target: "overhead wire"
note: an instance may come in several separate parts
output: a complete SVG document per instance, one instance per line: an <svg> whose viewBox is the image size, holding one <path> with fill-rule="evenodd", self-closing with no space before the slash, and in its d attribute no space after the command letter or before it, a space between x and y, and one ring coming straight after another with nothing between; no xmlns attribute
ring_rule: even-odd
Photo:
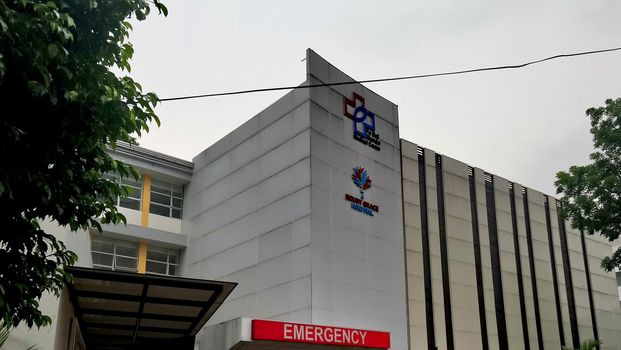
<svg viewBox="0 0 621 350"><path fill-rule="evenodd" d="M284 90L307 89L311 88L358 84L372 83L415 79L455 75L498 70L517 69L544 62L561 58L590 55L616 51L621 50L621 46L612 48L564 54L560 54L519 64L487 67L463 70L434 73L405 76L349 81L333 82L302 85L263 88L223 92L192 95L164 98L158 100L162 102L204 98L245 94L263 92Z"/></svg>

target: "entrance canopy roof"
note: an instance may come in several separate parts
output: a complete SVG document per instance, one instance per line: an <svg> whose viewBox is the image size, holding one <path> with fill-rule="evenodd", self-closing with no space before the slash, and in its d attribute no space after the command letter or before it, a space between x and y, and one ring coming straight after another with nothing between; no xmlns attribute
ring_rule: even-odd
<svg viewBox="0 0 621 350"><path fill-rule="evenodd" d="M224 301L235 287L236 283L203 280L93 269L87 268L70 267L66 269L74 276L74 284L69 286L70 297L85 341L88 349L125 349L137 347L143 344L181 339L193 338Z"/></svg>

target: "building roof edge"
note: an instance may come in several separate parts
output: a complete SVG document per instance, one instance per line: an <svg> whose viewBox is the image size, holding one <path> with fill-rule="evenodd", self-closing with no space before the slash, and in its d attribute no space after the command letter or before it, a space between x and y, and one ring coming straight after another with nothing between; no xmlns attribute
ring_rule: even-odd
<svg viewBox="0 0 621 350"><path fill-rule="evenodd" d="M109 147L110 153L138 160L145 161L167 168L186 173L191 176L193 172L193 163L189 161L178 158L152 150L141 147L136 145L132 145L126 142L117 142L116 148Z"/></svg>

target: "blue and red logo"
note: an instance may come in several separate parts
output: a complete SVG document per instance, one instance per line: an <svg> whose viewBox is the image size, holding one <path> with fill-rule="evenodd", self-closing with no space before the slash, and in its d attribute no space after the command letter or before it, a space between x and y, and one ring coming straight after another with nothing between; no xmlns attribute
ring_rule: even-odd
<svg viewBox="0 0 621 350"><path fill-rule="evenodd" d="M371 187L372 180L368 177L367 172L363 167L358 167L353 168L353 173L351 177L354 183L360 190L361 199L365 198L364 197L364 191Z"/></svg>
<svg viewBox="0 0 621 350"><path fill-rule="evenodd" d="M361 96L354 92L351 100L344 96L343 105L344 115L353 120L353 138L358 141L378 151L380 150L381 142L378 134L376 133L375 114L367 109L365 105L365 99Z"/></svg>
<svg viewBox="0 0 621 350"><path fill-rule="evenodd" d="M345 199L351 203L351 208L358 211L370 216L374 216L374 212L379 212L379 206L376 205L364 200L364 192L369 189L372 185L372 181L368 175L366 170L362 167L357 166L353 168L353 172L351 177L353 182L358 188L360 192L360 199L352 195L348 194L345 195Z"/></svg>

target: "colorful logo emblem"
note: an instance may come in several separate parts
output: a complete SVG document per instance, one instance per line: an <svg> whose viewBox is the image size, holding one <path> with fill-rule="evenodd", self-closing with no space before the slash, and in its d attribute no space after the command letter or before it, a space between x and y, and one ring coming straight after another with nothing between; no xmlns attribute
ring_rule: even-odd
<svg viewBox="0 0 621 350"><path fill-rule="evenodd" d="M354 92L352 100L344 97L343 103L344 115L353 120L353 138L358 141L378 151L380 150L381 143L379 136L375 131L376 130L375 117L376 115L365 107L365 99L361 96Z"/></svg>
<svg viewBox="0 0 621 350"><path fill-rule="evenodd" d="M379 206L376 205L364 200L364 192L370 188L371 188L372 181L368 175L366 170L362 167L357 166L353 168L353 172L351 178L354 184L359 188L360 194L360 199L352 195L348 194L345 195L345 199L351 203L351 208L355 210L363 213L370 216L374 216L374 212L379 212Z"/></svg>
<svg viewBox="0 0 621 350"><path fill-rule="evenodd" d="M358 167L353 168L353 173L351 177L354 183L360 190L361 199L364 199L364 191L371 187L372 180L368 177L367 172L363 167Z"/></svg>

